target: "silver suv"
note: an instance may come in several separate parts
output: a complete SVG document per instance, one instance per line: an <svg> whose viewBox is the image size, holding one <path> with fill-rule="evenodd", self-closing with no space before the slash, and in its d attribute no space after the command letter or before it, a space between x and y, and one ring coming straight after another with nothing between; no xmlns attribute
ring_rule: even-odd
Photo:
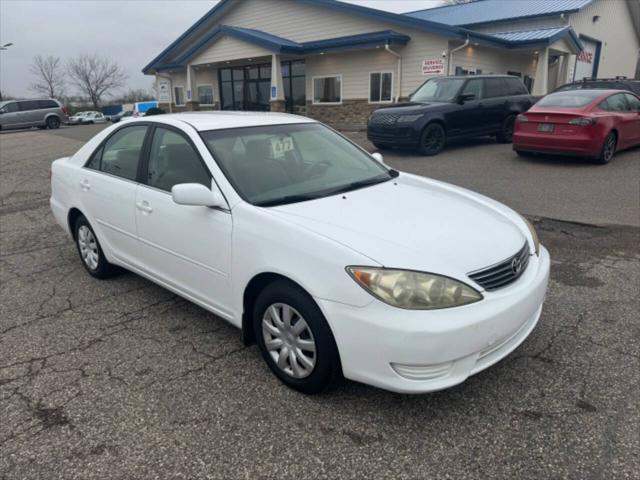
<svg viewBox="0 0 640 480"><path fill-rule="evenodd" d="M57 100L51 99L34 99L32 100L13 100L0 102L0 129L23 128L33 127L54 129L59 128L60 124L68 121L66 110Z"/></svg>

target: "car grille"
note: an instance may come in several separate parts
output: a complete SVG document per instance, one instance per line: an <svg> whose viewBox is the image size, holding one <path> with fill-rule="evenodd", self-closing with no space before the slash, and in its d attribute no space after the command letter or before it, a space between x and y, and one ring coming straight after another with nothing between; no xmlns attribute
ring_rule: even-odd
<svg viewBox="0 0 640 480"><path fill-rule="evenodd" d="M468 276L487 291L497 290L514 282L523 274L527 267L530 255L528 242L526 242L520 251L511 257L490 267L484 269L469 273Z"/></svg>
<svg viewBox="0 0 640 480"><path fill-rule="evenodd" d="M383 126L390 126L395 125L400 115L394 114L390 114L380 113L372 116L369 123L372 125Z"/></svg>

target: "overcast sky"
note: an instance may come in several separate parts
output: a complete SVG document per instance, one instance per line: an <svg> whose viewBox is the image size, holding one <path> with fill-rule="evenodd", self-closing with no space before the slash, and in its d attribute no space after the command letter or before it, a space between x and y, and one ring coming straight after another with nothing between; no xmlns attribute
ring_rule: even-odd
<svg viewBox="0 0 640 480"><path fill-rule="evenodd" d="M0 89L3 93L22 97L34 94L28 89L32 79L29 68L33 55L55 55L65 59L81 53L96 53L110 56L121 64L129 76L126 88L141 88L150 89L153 79L142 74L141 69L153 58L213 6L217 0L0 0L0 46L12 41L14 45L0 52ZM440 3L440 0L347 0L351 2L389 11L402 12L431 7Z"/></svg>

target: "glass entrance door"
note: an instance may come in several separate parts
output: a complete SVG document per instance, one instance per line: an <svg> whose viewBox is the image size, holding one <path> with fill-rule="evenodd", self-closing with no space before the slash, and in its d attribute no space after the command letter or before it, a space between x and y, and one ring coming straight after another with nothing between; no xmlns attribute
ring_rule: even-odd
<svg viewBox="0 0 640 480"><path fill-rule="evenodd" d="M271 63L261 64L232 67L219 69L220 101L222 110L270 111ZM304 113L304 108L306 104L305 85L305 66L304 61L288 61L282 63L282 71L284 87L286 111L293 113Z"/></svg>

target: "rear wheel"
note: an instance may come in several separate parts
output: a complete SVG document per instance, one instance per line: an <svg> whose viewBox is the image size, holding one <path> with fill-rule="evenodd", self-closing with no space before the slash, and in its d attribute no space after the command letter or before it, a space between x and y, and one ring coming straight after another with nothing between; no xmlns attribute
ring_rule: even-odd
<svg viewBox="0 0 640 480"><path fill-rule="evenodd" d="M81 215L76 221L74 230L76 243L81 260L83 265L90 275L100 279L109 278L119 271L118 267L111 264L107 261L102 249L92 228L85 217Z"/></svg>
<svg viewBox="0 0 640 480"><path fill-rule="evenodd" d="M509 115L504 121L501 129L496 136L498 143L511 143L513 139L514 125L515 125L516 115Z"/></svg>
<svg viewBox="0 0 640 480"><path fill-rule="evenodd" d="M423 155L432 156L437 154L444 148L446 140L446 134L444 129L439 123L431 123L425 127L421 135L419 149Z"/></svg>
<svg viewBox="0 0 640 480"><path fill-rule="evenodd" d="M60 120L59 118L55 116L50 116L46 121L46 126L50 129L56 129L60 127Z"/></svg>
<svg viewBox="0 0 640 480"><path fill-rule="evenodd" d="M611 132L605 139L600 155L596 160L597 163L602 164L606 164L610 162L614 155L616 150L617 141L617 137L615 133Z"/></svg>
<svg viewBox="0 0 640 480"><path fill-rule="evenodd" d="M287 386L307 394L319 393L333 386L341 376L341 371L338 350L332 333L322 313L312 298L304 291L294 284L285 280L280 280L269 285L261 292L256 301L253 313L253 325L255 337L264 359L274 374Z"/></svg>

